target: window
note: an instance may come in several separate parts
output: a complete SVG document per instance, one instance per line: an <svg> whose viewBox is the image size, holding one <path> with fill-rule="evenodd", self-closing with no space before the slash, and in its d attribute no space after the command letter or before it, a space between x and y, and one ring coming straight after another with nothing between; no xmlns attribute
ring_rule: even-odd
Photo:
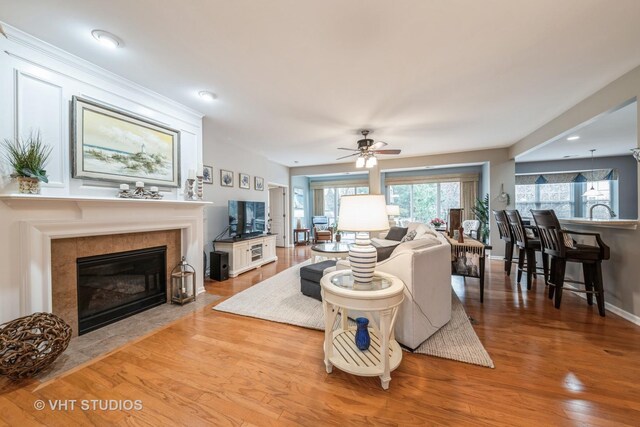
<svg viewBox="0 0 640 427"><path fill-rule="evenodd" d="M584 218L589 217L589 208L598 203L605 204L616 212L617 204L613 195L617 188L617 181L612 180L593 181L594 188L599 191L600 196L594 198L582 196L590 188L593 182L573 182L548 184L534 184L516 185L516 207L524 217L529 217L531 209L554 209L558 218L569 218L573 217ZM608 218L609 214L606 209L594 209L594 218Z"/></svg>
<svg viewBox="0 0 640 427"><path fill-rule="evenodd" d="M403 184L395 185L388 185L387 189L389 204L400 205L400 221L405 220L422 222L427 223L435 217L446 218L450 208L455 208L460 207L460 182L443 182L441 183Z"/></svg>
<svg viewBox="0 0 640 427"><path fill-rule="evenodd" d="M328 217L329 221L329 225L336 225L340 204L340 198L345 195L365 194L369 194L369 187L330 187L328 188L324 188L324 215Z"/></svg>
<svg viewBox="0 0 640 427"><path fill-rule="evenodd" d="M597 181L595 182L587 182L583 184L584 191L590 189L592 185L601 194L597 197L590 198L584 197L583 200L583 213L582 217L588 218L590 209L594 204L604 204L610 207L615 212L617 212L617 202L614 208L614 201L611 196L615 193L614 188L617 188L616 181ZM600 219L609 219L609 212L604 208L596 208L593 212L593 218Z"/></svg>

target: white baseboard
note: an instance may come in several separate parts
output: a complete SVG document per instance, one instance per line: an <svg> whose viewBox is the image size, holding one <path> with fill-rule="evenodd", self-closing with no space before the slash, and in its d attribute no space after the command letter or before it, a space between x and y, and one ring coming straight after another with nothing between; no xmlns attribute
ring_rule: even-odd
<svg viewBox="0 0 640 427"><path fill-rule="evenodd" d="M640 326L640 316L635 315L624 310L610 303L605 301L605 309L617 315L630 322ZM564 284L563 288L574 289L579 289L574 286L570 284ZM580 293L575 293L579 297L586 300L586 294Z"/></svg>
<svg viewBox="0 0 640 427"><path fill-rule="evenodd" d="M640 326L640 316L628 312L610 303L605 301L605 309L617 315L630 322ZM504 256L489 256L490 259L495 260L504 260ZM563 288L574 289L579 289L574 286L570 284L564 284ZM580 293L576 293L577 296L586 300L586 294ZM517 259L513 261L517 266Z"/></svg>

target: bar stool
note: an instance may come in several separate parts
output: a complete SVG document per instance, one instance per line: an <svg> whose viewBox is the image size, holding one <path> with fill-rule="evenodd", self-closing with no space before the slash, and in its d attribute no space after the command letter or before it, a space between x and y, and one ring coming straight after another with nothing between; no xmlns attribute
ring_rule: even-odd
<svg viewBox="0 0 640 427"><path fill-rule="evenodd" d="M505 251L504 266L506 275L510 276L511 269L513 258L513 233L509 224L506 214L504 210L492 210L498 227L500 238L501 240L505 241Z"/></svg>
<svg viewBox="0 0 640 427"><path fill-rule="evenodd" d="M610 258L610 248L602 241L599 233L593 233L562 230L559 222L553 210L532 210L533 217L538 228L544 253L551 257L551 278L549 282L549 299L553 298L555 292L555 307L560 309L564 282L585 284L585 291L570 289L574 292L584 292L587 296L587 303L593 306L593 297L595 293L599 315L605 317L605 306L601 262ZM581 263L583 268L584 282L569 280L564 277L567 262ZM595 237L597 246L577 244L572 240L571 235L583 235Z"/></svg>
<svg viewBox="0 0 640 427"><path fill-rule="evenodd" d="M539 251L542 255L544 279L546 285L548 278L548 257L542 250L541 244L540 240L534 237L530 237L527 233L520 214L518 210L507 210L505 212L512 230L514 244L518 247L519 251L517 283L520 284L523 271L526 269L527 275L527 289L530 290L532 286L532 278L537 276L536 271L540 269L536 267L536 259L535 252Z"/></svg>

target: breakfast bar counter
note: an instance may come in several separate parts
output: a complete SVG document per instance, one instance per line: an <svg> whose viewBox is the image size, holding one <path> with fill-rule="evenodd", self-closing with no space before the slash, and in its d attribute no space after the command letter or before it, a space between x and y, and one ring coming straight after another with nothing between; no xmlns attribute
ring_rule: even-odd
<svg viewBox="0 0 640 427"><path fill-rule="evenodd" d="M609 228L630 229L636 229L640 221L636 219L619 219L615 218L609 219L599 219L577 218L558 219L563 226L564 227L569 228L573 225Z"/></svg>

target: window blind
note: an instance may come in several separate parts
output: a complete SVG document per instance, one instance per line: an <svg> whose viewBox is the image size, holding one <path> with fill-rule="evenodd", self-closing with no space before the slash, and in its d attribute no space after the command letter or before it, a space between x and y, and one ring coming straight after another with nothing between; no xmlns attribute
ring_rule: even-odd
<svg viewBox="0 0 640 427"><path fill-rule="evenodd" d="M479 174L445 174L441 175L415 176L385 176L385 185L398 185L421 184L428 183L451 182L475 182L479 181Z"/></svg>
<svg viewBox="0 0 640 427"><path fill-rule="evenodd" d="M561 173L528 174L524 175L516 175L516 185L550 184L581 182L611 180L618 180L618 173L616 169L597 169L593 171L589 170L585 171L580 171Z"/></svg>
<svg viewBox="0 0 640 427"><path fill-rule="evenodd" d="M335 188L341 188L364 187L369 187L369 182L365 179L356 179L352 180L344 180L322 181L310 181L310 188L314 190L316 189Z"/></svg>

